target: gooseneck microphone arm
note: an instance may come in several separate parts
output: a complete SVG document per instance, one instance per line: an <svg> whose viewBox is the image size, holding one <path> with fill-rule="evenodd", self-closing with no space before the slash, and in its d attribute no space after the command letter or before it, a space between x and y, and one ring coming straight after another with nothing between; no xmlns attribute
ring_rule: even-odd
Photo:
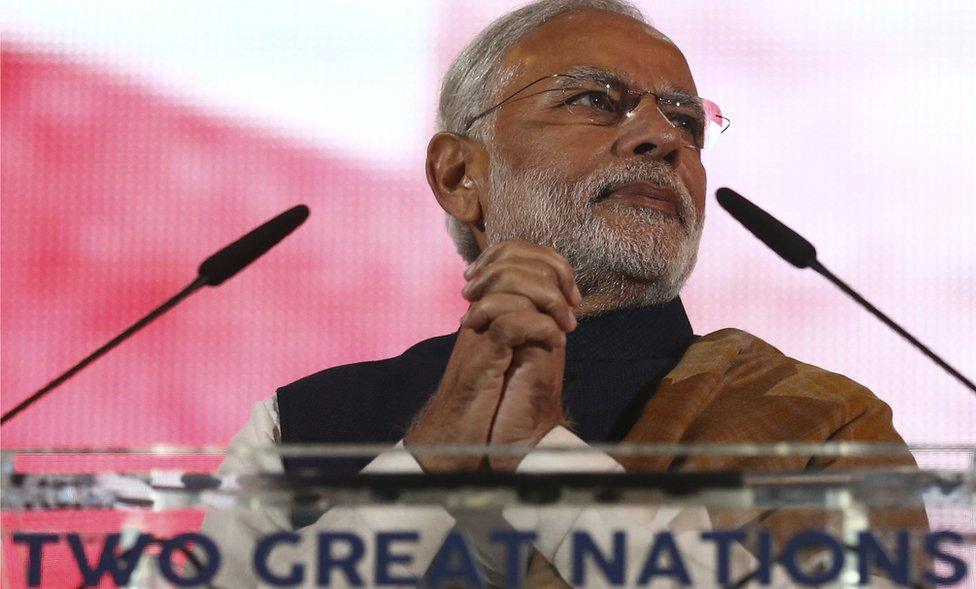
<svg viewBox="0 0 976 589"><path fill-rule="evenodd" d="M197 278L185 288L124 331L31 395L0 417L1 426L55 389L96 360L120 344L204 286L217 286L237 273L266 252L303 223L309 215L308 207L299 205L277 216L211 256L200 265Z"/></svg>
<svg viewBox="0 0 976 589"><path fill-rule="evenodd" d="M903 337L934 362L972 391L976 393L976 384L950 365L927 346L913 336L893 320L877 308L830 271L819 262L815 260L809 267L823 276L861 305L890 328Z"/></svg>
<svg viewBox="0 0 976 589"><path fill-rule="evenodd" d="M91 354L54 379L10 410L4 413L0 419L0 425L4 424L21 412L56 388L112 349L165 313L206 284L206 278L199 277L188 286Z"/></svg>
<svg viewBox="0 0 976 589"><path fill-rule="evenodd" d="M909 342L944 370L958 380L972 392L976 393L976 384L949 364L942 358L868 301L825 267L817 258L814 246L808 241L788 227L742 196L729 188L719 188L716 193L719 204L747 229L783 258L798 268L811 268L831 282L893 330Z"/></svg>

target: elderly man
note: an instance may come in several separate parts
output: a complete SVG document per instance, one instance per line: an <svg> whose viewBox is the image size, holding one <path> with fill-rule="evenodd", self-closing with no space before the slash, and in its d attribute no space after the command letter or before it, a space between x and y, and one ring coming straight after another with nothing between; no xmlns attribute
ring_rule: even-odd
<svg viewBox="0 0 976 589"><path fill-rule="evenodd" d="M629 4L612 0L544 0L507 14L481 33L454 61L444 79L439 108L440 131L429 142L426 169L431 190L449 217L449 229L468 265L462 296L471 303L457 333L421 342L397 358L329 369L279 389L277 396L259 405L234 444L383 442L407 447L435 444L507 444L580 447L577 460L561 463L536 456L450 457L390 452L367 464L353 460L318 463L338 472L508 470L597 470L743 467L742 461L648 459L626 462L589 449L588 443L902 441L892 426L890 409L867 390L845 378L792 360L752 335L731 328L696 338L677 295L695 263L704 217L706 177L700 154L728 124L715 104L700 97L683 53ZM439 510L416 510L391 522L383 510L333 509L312 526L319 529L424 529L409 574L421 577L446 533L465 518ZM570 523L539 520L533 563L555 563L550 577L569 579L563 539ZM796 456L748 466L795 470L844 466L844 461ZM767 514L764 524L786 530L816 523ZM208 528L229 539L242 528L208 519ZM259 466L229 457L224 470L253 471ZM284 518L249 525L250 532L288 526ZM746 522L713 514L712 525L739 526ZM282 558L308 558L308 546Z"/></svg>

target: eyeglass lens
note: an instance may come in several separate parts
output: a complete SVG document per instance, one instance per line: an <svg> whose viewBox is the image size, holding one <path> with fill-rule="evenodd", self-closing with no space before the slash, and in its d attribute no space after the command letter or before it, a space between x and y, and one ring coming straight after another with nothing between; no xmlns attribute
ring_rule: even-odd
<svg viewBox="0 0 976 589"><path fill-rule="evenodd" d="M634 112L645 97L655 101L660 112L679 132L685 145L698 149L711 147L729 124L716 104L706 99L638 92L617 85L574 79L569 84L565 81L546 93L555 94L554 99L566 107L565 114L570 117L570 121L584 124L611 125L619 124Z"/></svg>

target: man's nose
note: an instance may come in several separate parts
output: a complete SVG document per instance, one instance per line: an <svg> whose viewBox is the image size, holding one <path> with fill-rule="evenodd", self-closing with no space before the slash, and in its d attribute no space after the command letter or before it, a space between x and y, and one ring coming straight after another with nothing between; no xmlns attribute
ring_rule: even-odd
<svg viewBox="0 0 976 589"><path fill-rule="evenodd" d="M620 132L613 146L613 151L616 156L623 158L637 156L660 160L676 168L679 164L682 153L682 144L679 131L672 125L658 108L652 96L646 96L620 125Z"/></svg>

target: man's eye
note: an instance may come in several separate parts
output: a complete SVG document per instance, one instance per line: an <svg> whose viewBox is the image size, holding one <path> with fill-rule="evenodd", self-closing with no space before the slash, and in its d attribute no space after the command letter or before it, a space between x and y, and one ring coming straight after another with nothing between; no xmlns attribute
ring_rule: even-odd
<svg viewBox="0 0 976 589"><path fill-rule="evenodd" d="M564 103L571 107L580 107L590 109L602 110L610 112L615 112L615 105L613 100L607 93L599 91L590 91L575 95Z"/></svg>
<svg viewBox="0 0 976 589"><path fill-rule="evenodd" d="M686 115L673 114L668 117L671 123L677 128L690 134L696 135L701 131L702 127L701 123L694 117Z"/></svg>

